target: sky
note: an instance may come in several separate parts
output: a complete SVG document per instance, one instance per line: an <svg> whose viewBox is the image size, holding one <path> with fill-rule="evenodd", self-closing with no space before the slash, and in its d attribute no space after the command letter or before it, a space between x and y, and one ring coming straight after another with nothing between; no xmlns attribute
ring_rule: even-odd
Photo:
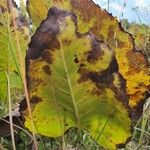
<svg viewBox="0 0 150 150"><path fill-rule="evenodd" d="M144 23L150 25L150 0L109 0L109 12L113 14L113 16L117 16L118 19L122 19L125 18L129 20L129 22L135 21L139 23ZM93 0L94 2L98 4L103 8L107 10L108 10L108 0Z"/></svg>
<svg viewBox="0 0 150 150"><path fill-rule="evenodd" d="M143 23L150 25L150 0L109 0L109 12L113 14L111 15L118 17L116 18L121 19L125 18L129 20L129 22L133 22L134 21L142 24ZM99 4L101 8L106 9L108 12L108 0L92 0L96 3ZM14 0L18 3L19 3L20 0Z"/></svg>

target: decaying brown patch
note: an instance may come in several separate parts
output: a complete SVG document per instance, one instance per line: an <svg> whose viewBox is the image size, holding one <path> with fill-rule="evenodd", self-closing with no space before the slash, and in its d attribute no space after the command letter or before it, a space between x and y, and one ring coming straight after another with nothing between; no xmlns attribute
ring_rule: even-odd
<svg viewBox="0 0 150 150"><path fill-rule="evenodd" d="M117 144L117 148L121 149L125 147L127 143L129 143L131 141L132 137L131 135L128 139L127 137L127 139L124 143L120 144Z"/></svg>
<svg viewBox="0 0 150 150"><path fill-rule="evenodd" d="M91 1L83 0L71 0L72 8L74 10L78 10L79 13L80 11L82 15L82 19L87 22L89 22L89 19L90 21L92 17L93 19L93 16L97 15L102 16L105 18L105 17L109 17L108 16L107 12L103 11L100 11L100 7L97 5L95 5L95 3ZM99 22L100 22L100 20L96 20ZM100 13L101 15L98 14Z"/></svg>
<svg viewBox="0 0 150 150"><path fill-rule="evenodd" d="M71 0L72 7L72 11L75 12L80 12L81 16L82 16L82 20L88 24L90 20L96 16L97 19L96 19L94 24L93 25L90 30L93 34L100 38L102 39L100 40L104 40L104 39L103 35L100 35L99 32L100 29L104 27L101 26L103 26L102 21L106 18L111 21L114 21L114 17L109 14L108 16L108 14L104 9L102 12L101 8L92 1L84 0ZM114 36L114 32L110 32L112 33L110 34ZM110 36L109 39L110 41Z"/></svg>
<svg viewBox="0 0 150 150"><path fill-rule="evenodd" d="M78 72L80 75L80 79L79 77L78 83L87 82L85 81L89 80L89 70L88 70L82 67L84 67L84 64L81 64L79 69Z"/></svg>
<svg viewBox="0 0 150 150"><path fill-rule="evenodd" d="M43 71L48 75L51 75L52 72L50 66L48 65L46 65L42 67Z"/></svg>
<svg viewBox="0 0 150 150"><path fill-rule="evenodd" d="M113 58L108 68L108 69L105 70L101 72L90 72L88 75L89 78L96 83L101 84L109 85L107 84L109 84L109 80L112 78L110 78L113 73L118 72L118 65L115 58Z"/></svg>
<svg viewBox="0 0 150 150"><path fill-rule="evenodd" d="M32 104L35 104L41 102L43 100L41 98L35 95L33 95L30 100L31 105Z"/></svg>
<svg viewBox="0 0 150 150"><path fill-rule="evenodd" d="M33 36L31 41L29 45L30 49L28 51L28 57L31 59L36 59L40 57L41 57L43 51L44 51L48 49L50 50L59 49L60 45L56 37L55 37L49 33L39 32L38 31L36 32L38 33Z"/></svg>
<svg viewBox="0 0 150 150"><path fill-rule="evenodd" d="M115 39L117 42L117 46L121 48L122 48L126 45L125 44L124 42L117 39Z"/></svg>
<svg viewBox="0 0 150 150"><path fill-rule="evenodd" d="M54 58L51 51L49 50L44 50L42 53L42 59L49 64L51 64L54 60Z"/></svg>
<svg viewBox="0 0 150 150"><path fill-rule="evenodd" d="M87 55L87 60L89 63L93 63L93 64L97 62L97 60L98 62L100 58L104 53L101 49L101 44L104 44L104 42L102 42L97 39L96 38L95 36L94 39L92 41L92 50L89 51Z"/></svg>
<svg viewBox="0 0 150 150"><path fill-rule="evenodd" d="M148 65L144 56L144 54L143 56L140 52L128 51L127 56L128 60L130 63L130 69L128 73L128 74L132 75L131 74L135 75L133 74L138 73L142 70L144 70L144 68L147 68L147 64Z"/></svg>
<svg viewBox="0 0 150 150"><path fill-rule="evenodd" d="M73 56L75 57L74 61L75 63L79 63L79 61L77 55Z"/></svg>

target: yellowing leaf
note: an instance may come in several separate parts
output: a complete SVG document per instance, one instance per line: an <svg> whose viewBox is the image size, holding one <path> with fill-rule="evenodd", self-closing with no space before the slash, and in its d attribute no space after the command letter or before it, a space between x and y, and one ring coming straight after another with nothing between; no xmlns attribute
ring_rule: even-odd
<svg viewBox="0 0 150 150"><path fill-rule="evenodd" d="M31 106L37 133L52 137L57 137L63 135L68 128L75 127L86 130L90 133L94 140L104 147L104 148L112 150L125 144L132 135L131 128L131 114L134 115L132 109L136 109L141 101L143 101L146 97L150 83L150 79L148 65L143 55L141 53L134 51L134 43L132 37L122 29L117 20L105 11L103 11L91 1L83 0L69 0L53 1L45 0L44 6L42 0L34 3L34 0L30 0L28 3L29 11L35 26L40 25L33 36L29 45L29 49L26 58L28 86ZM26 109L25 114L25 126L31 130L30 118ZM37 13L39 8L42 13ZM47 11L48 12L47 19L46 17ZM45 17L46 19L42 21Z"/></svg>
<svg viewBox="0 0 150 150"><path fill-rule="evenodd" d="M28 2L27 4L30 16L31 16L33 25L36 27L38 27L40 25L41 21L45 19L47 15L49 8L55 5L55 6L59 6L60 8L65 9L63 8L70 9L71 7L71 5L69 1L67 0L63 1L63 4L61 0L37 0L39 1L35 0L29 0L26 2Z"/></svg>
<svg viewBox="0 0 150 150"><path fill-rule="evenodd" d="M117 19L108 14L106 11L103 11L96 5L93 2L85 0L62 0L58 1L54 0L53 1L49 0L39 0L38 2L34 2L34 0L30 0L29 2L29 11L32 17L33 21L36 25L39 25L41 21L45 18L48 11L48 8L52 7L53 5L58 7L62 9L65 9L74 13L78 19L77 23L78 27L78 32L83 33L83 34L88 32L89 31L96 35L99 40L102 40L107 42L108 44L114 51L117 62L118 63L119 71L127 83L127 92L129 96L129 102L131 107L136 109L136 108L139 102L144 100L149 89L150 81L150 79L148 65L143 56L140 52L136 52L134 48L133 39L128 33L124 32L117 20ZM41 9L43 15L40 15L40 13L36 13L35 11L39 12L38 11L38 9ZM34 11L30 7L35 8ZM39 16L39 19L36 18ZM44 3L45 5L41 4ZM132 53L132 55L129 54Z"/></svg>
<svg viewBox="0 0 150 150"><path fill-rule="evenodd" d="M28 9L30 10L29 13L31 15L33 23L35 24L33 25L39 26L40 22L44 19L46 18L48 10L48 8L52 6L52 4L53 4L51 0L47 1L48 0L39 0L41 1L37 0L39 1L35 0L28 0Z"/></svg>
<svg viewBox="0 0 150 150"><path fill-rule="evenodd" d="M114 50L119 69L119 71L125 80L126 80L127 92L129 96L129 104L133 109L137 106L139 102L145 99L150 83L150 78L149 74L148 65L144 57L141 53L135 51L133 43L133 40L129 34L123 31L123 30L118 23L116 19L109 15L104 11L100 11L98 6L95 5L91 2L84 0L75 1L73 6L74 10L80 12L80 15L83 21L83 26L86 26L91 19L96 15L97 17L92 28L91 29L92 33L96 35L100 39L102 39L108 43L110 47Z"/></svg>
<svg viewBox="0 0 150 150"><path fill-rule="evenodd" d="M129 116L128 101L125 89L125 82L124 80L118 71L117 62L113 50L104 41L100 41L93 33L82 34L77 31L77 19L72 12L69 13L56 7L52 7L49 12L47 19L38 28L29 45L29 49L27 55L28 85L33 116L36 127L37 133L47 136L56 137L63 135L66 130L72 127L77 127L88 131L95 140L104 147L110 149L115 149L120 144L126 144L127 139L131 137L131 120ZM30 118L28 113L26 110L26 117L25 126L31 130Z"/></svg>

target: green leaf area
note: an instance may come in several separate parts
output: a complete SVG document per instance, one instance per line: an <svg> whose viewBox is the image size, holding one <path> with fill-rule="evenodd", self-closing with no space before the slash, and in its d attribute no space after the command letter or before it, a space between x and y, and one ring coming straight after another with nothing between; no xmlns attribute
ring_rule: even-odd
<svg viewBox="0 0 150 150"><path fill-rule="evenodd" d="M20 14L18 9L15 3L12 0L12 11L10 11L10 6L8 0L1 0L0 3L0 107L4 108L4 109L8 110L8 104L7 99L8 92L7 94L8 88L6 74L10 75L9 76L10 84L11 100L15 102L19 101L20 95L21 95L23 91L22 84L20 69L20 58L18 50L19 48L21 52L22 61L24 62L25 54L27 47L28 38L29 36L28 31L28 27L26 22ZM13 23L13 19L12 12L13 12L15 18L16 24L16 32ZM17 35L19 39L19 41L18 42L16 36ZM2 114L0 112L0 116L2 116L4 112L3 111Z"/></svg>

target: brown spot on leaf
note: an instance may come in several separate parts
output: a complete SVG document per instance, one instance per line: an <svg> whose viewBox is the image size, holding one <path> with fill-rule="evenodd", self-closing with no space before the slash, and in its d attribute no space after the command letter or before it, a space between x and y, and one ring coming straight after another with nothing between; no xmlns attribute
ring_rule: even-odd
<svg viewBox="0 0 150 150"><path fill-rule="evenodd" d="M37 30L37 34L36 34L33 36L31 41L29 45L28 55L30 59L35 59L39 58L44 50L48 49L54 51L52 50L59 49L60 47L60 45L56 37L51 34L47 32L48 33L38 32Z"/></svg>
<svg viewBox="0 0 150 150"><path fill-rule="evenodd" d="M118 72L118 66L117 62L115 58L113 58L109 66L109 68L104 71L99 73L97 72L89 72L88 77L93 81L99 84L101 84L108 85L110 78L111 80L111 75L116 72Z"/></svg>
<svg viewBox="0 0 150 150"><path fill-rule="evenodd" d="M117 148L121 149L125 147L125 145L131 141L132 137L133 136L131 136L127 138L125 142L126 143L117 144Z"/></svg>
<svg viewBox="0 0 150 150"><path fill-rule="evenodd" d="M103 51L101 49L101 44L105 44L104 43L99 41L99 40L96 39L96 37L93 37L92 42L92 50L89 51L87 55L87 61L90 63L96 63L102 55L103 53Z"/></svg>
<svg viewBox="0 0 150 150"><path fill-rule="evenodd" d="M21 112L25 111L27 107L27 102L25 97L20 103L19 108L20 113Z"/></svg>
<svg viewBox="0 0 150 150"><path fill-rule="evenodd" d="M74 63L75 61L75 63L79 63L79 61L77 55L75 55Z"/></svg>
<svg viewBox="0 0 150 150"><path fill-rule="evenodd" d="M42 54L42 59L46 62L50 64L54 61L54 59L51 51L49 50L44 50Z"/></svg>
<svg viewBox="0 0 150 150"><path fill-rule="evenodd" d="M30 103L35 104L41 102L43 100L41 98L35 95L31 97L30 102Z"/></svg>
<svg viewBox="0 0 150 150"><path fill-rule="evenodd" d="M86 82L89 78L88 76L89 72L87 69L80 67L80 70L79 68L78 72L80 75L80 79L79 77L78 83ZM84 65L83 64L83 66L84 66Z"/></svg>
<svg viewBox="0 0 150 150"><path fill-rule="evenodd" d="M48 65L46 65L42 67L43 71L48 75L51 75L52 72L50 66Z"/></svg>
<svg viewBox="0 0 150 150"><path fill-rule="evenodd" d="M117 45L119 48L123 48L125 45L125 43L121 41L120 41L117 39L116 38L117 44Z"/></svg>
<svg viewBox="0 0 150 150"><path fill-rule="evenodd" d="M81 68L85 66L85 64L81 63L80 66Z"/></svg>

